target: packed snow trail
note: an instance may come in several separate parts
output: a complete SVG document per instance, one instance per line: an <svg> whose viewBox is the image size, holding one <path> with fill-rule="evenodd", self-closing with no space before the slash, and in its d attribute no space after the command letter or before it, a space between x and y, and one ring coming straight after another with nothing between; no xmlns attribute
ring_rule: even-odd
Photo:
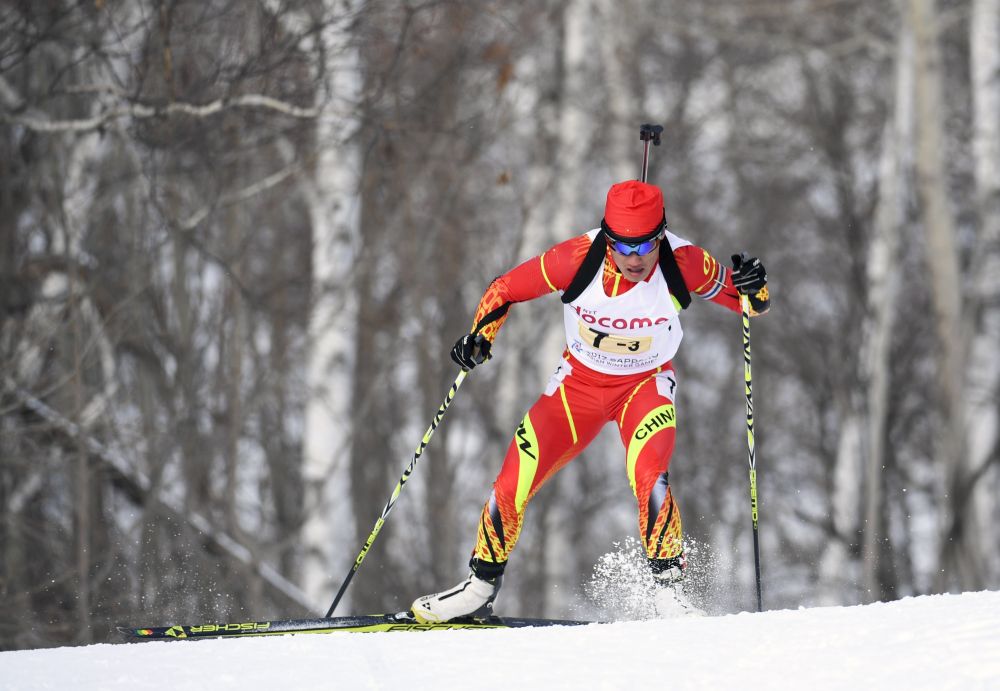
<svg viewBox="0 0 1000 691"><path fill-rule="evenodd" d="M196 688L284 691L303 689L459 689L510 685L518 690L659 688L688 689L868 689L1000 689L1000 591L930 596L864 606L822 608L540 629L286 636L191 642L154 642L6 652L0 653L0 690L136 691L141 689Z"/></svg>

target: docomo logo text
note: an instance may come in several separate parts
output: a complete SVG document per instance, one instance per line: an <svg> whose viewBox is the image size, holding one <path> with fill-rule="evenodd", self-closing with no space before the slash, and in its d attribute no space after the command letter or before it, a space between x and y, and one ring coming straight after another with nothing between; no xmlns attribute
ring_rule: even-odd
<svg viewBox="0 0 1000 691"><path fill-rule="evenodd" d="M622 330L631 330L645 328L664 323L669 321L670 317L660 317L654 320L648 317L642 317L627 319L619 317L615 318L608 316L597 317L592 314L583 312L579 306L574 307L581 320L587 324Z"/></svg>

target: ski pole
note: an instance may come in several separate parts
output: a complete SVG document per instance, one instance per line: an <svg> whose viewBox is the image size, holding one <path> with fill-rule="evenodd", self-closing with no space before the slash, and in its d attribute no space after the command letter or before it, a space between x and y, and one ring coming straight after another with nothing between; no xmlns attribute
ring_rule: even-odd
<svg viewBox="0 0 1000 691"><path fill-rule="evenodd" d="M424 434L414 453L413 458L404 470L401 477L384 508L381 515L376 522L362 549L359 553L325 616L331 617L350 583L380 531L406 483L413 471L419 459L469 371L462 369L457 376L429 427Z"/></svg>
<svg viewBox="0 0 1000 691"><path fill-rule="evenodd" d="M645 124L640 126L640 138L644 143L643 156L641 168L641 182L647 182L649 155L649 146L651 141L654 146L660 145L663 128L661 125Z"/></svg>
<svg viewBox="0 0 1000 691"><path fill-rule="evenodd" d="M750 305L748 295L741 295L742 322L745 386L747 431L751 509L753 536L757 608L758 612L762 611L761 574L758 524L758 508L754 430L751 365L750 334Z"/></svg>

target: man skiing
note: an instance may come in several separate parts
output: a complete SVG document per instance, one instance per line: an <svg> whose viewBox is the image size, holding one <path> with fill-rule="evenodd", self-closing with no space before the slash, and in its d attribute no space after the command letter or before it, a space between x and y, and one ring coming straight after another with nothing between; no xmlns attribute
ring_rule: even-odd
<svg viewBox="0 0 1000 691"><path fill-rule="evenodd" d="M624 445L626 474L638 502L638 525L651 571L658 580L667 584L681 580L685 566L680 515L668 483L668 468L674 444L676 376L670 363L683 337L678 313L690 302L689 292L739 312L741 293L748 296L753 316L767 312L769 304L766 273L758 258L734 254L731 272L705 250L667 231L662 191L654 185L632 180L610 187L601 228L559 243L494 280L480 301L471 332L458 340L450 354L467 371L486 360L511 304L559 291L563 300L567 350L544 391L519 424L480 519L468 577L452 589L415 599L411 611L421 623L445 622L462 616L491 614L506 564L519 536L526 505L545 481L582 451L607 422L616 422Z"/></svg>

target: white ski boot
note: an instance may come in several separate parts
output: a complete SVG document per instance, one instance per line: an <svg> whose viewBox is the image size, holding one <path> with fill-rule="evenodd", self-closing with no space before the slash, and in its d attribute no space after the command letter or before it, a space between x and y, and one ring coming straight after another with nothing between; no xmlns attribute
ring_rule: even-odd
<svg viewBox="0 0 1000 691"><path fill-rule="evenodd" d="M653 579L655 584L654 601L654 608L658 618L669 618L691 616L707 616L706 612L696 606L684 592L683 585L686 568L686 558L683 553L671 559L651 560L651 566L654 570Z"/></svg>
<svg viewBox="0 0 1000 691"><path fill-rule="evenodd" d="M469 577L451 589L438 593L421 597L415 600L411 607L414 617L418 622L427 624L445 622L461 617L471 616L482 617L492 616L494 603L502 582L502 574L491 580L480 579L474 573L470 573Z"/></svg>
<svg viewBox="0 0 1000 691"><path fill-rule="evenodd" d="M654 607L657 618L698 617L707 616L706 611L698 607L687 597L679 583L673 583L658 587L654 595Z"/></svg>

